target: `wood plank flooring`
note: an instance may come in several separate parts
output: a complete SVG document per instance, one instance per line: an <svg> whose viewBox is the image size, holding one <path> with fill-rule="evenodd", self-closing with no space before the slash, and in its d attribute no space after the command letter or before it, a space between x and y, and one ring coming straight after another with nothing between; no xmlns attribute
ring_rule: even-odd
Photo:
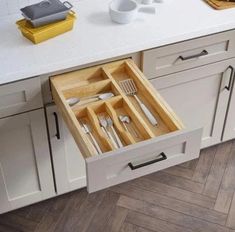
<svg viewBox="0 0 235 232"><path fill-rule="evenodd" d="M201 152L200 158L156 173L91 194L87 194L86 189L78 190L52 199L1 215L0 216L0 232L117 232L226 232L235 232L235 141L230 141L223 144L206 149Z"/></svg>

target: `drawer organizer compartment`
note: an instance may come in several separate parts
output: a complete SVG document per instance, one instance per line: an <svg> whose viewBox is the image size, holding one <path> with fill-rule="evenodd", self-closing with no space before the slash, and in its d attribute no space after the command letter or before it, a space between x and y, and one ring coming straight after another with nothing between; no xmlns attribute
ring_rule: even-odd
<svg viewBox="0 0 235 232"><path fill-rule="evenodd" d="M89 192L95 191L133 178L137 175L141 175L141 168L147 168L148 164L152 166L151 171L155 170L160 170L162 165L158 165L164 162L166 166L179 162L178 156L182 155L184 161L197 157L199 153L201 130L195 130L192 136L187 137L178 143L173 142L178 140L177 136L188 133L181 122L167 104L156 91L130 59L119 61L86 69L51 77L51 83L53 98L84 157L86 161L87 169L87 179ZM164 138L165 149L172 152L172 147L174 156L163 153L164 149L156 151L158 155L150 153L157 149L147 150L152 146L156 145ZM130 158L134 149L139 148L145 148L141 155L137 153L139 159L144 161L140 164L135 164ZM109 173L111 166L105 163L111 157L118 169L118 174ZM191 154L189 154L188 143L193 149ZM127 176L121 172L128 168ZM170 143L165 143L168 139ZM181 147L181 149L176 149L176 147ZM192 145L192 137L194 145Z"/></svg>

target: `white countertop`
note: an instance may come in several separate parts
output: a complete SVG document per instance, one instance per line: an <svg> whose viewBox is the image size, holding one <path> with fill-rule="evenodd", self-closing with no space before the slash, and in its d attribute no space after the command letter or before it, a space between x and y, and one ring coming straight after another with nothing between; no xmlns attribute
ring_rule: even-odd
<svg viewBox="0 0 235 232"><path fill-rule="evenodd" d="M219 11L213 9L201 0L165 0L165 2L160 4L155 3L157 11L155 15L140 13L135 21L127 25L121 25L113 23L109 18L108 9L108 4L109 0L73 0L72 2L75 6L75 10L78 16L73 31L69 32L37 45L34 45L22 36L16 26L15 21L20 18L20 15L14 15L1 18L0 23L0 84L11 82L34 76L65 69L131 53L189 39L219 32L235 28L235 8Z"/></svg>

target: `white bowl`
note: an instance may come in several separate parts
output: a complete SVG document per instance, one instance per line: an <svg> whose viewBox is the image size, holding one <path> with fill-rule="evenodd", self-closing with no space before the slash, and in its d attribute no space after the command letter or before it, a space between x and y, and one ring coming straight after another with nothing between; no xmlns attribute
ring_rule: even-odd
<svg viewBox="0 0 235 232"><path fill-rule="evenodd" d="M132 0L114 0L110 3L109 8L109 12L110 16L113 21L121 24L125 24L129 23L135 19L138 11L138 6L136 2Z"/></svg>

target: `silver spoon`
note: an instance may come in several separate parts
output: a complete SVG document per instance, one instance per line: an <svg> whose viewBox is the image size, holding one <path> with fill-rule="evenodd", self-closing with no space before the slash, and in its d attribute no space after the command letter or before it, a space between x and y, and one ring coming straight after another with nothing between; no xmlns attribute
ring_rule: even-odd
<svg viewBox="0 0 235 232"><path fill-rule="evenodd" d="M77 97L73 97L66 99L66 101L69 105L70 106L74 106L78 104L79 103L84 104L89 100L88 102L100 100L103 100L108 99L114 96L114 94L110 92L107 93L99 94L87 97L85 97L81 99Z"/></svg>
<svg viewBox="0 0 235 232"><path fill-rule="evenodd" d="M122 123L126 130L127 131L130 133L131 133L127 127L126 124L130 124L131 120L129 116L125 115L119 115L119 119ZM133 128L132 128L136 138L138 138L138 135L135 129Z"/></svg>

